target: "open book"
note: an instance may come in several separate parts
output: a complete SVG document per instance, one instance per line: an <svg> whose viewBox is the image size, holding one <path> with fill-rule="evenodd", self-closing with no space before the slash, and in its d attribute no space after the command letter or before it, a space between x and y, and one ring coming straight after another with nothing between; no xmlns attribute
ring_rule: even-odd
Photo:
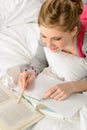
<svg viewBox="0 0 87 130"><path fill-rule="evenodd" d="M63 81L54 78L48 75L42 73L38 75L35 81L32 85L29 86L28 90L25 91L24 97L30 101L33 106L38 108L40 112L44 113L42 114L50 115L63 118L72 118L76 112L80 110L82 106L83 107L86 103L87 105L87 96L84 95L80 93L73 94L69 97L63 101L59 101L52 99L43 99L43 96L46 91L53 86L62 82Z"/></svg>
<svg viewBox="0 0 87 130"><path fill-rule="evenodd" d="M24 130L31 125L35 123L44 117L44 115L39 112L35 110L34 109L25 99L22 99L21 103L19 104L18 105L18 100L4 85L0 83L0 130Z"/></svg>

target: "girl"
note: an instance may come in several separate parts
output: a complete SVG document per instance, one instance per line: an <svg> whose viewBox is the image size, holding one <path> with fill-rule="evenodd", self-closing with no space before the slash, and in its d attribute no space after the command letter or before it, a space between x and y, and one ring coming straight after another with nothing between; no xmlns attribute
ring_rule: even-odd
<svg viewBox="0 0 87 130"><path fill-rule="evenodd" d="M72 55L77 58L78 64L78 66L76 63L76 67L77 67L81 66L82 66L83 69L84 67L85 73L84 75L83 73L79 75L79 73L76 75L81 78L76 78L78 79L77 81L73 79L71 81L67 81L61 84L54 86L50 89L44 94L44 98L48 98L49 97L59 101L63 100L69 96L73 93L87 91L87 82L82 80L82 79L86 79L87 75L87 35L85 27L83 22L80 21L80 16L83 10L83 4L81 0L46 0L43 4L40 10L40 12L38 18L38 23L40 28L41 34L41 39L38 46L37 52L35 56L32 60L28 68L27 66L27 71L22 72L19 76L19 85L22 86L22 89L26 89L28 84L29 84L35 80L36 75L40 73L44 68L48 66L48 64L47 60L50 60L45 57L44 47L50 48L48 49L53 53L60 53ZM70 70L70 74L72 69L67 63L63 63L67 66L67 70ZM79 39L83 31L84 28L84 39L80 40ZM31 77L28 78L28 74L30 76L31 74ZM57 68L59 69L63 70L61 68ZM60 62L60 60L57 61ZM67 55L66 58L67 60Z"/></svg>

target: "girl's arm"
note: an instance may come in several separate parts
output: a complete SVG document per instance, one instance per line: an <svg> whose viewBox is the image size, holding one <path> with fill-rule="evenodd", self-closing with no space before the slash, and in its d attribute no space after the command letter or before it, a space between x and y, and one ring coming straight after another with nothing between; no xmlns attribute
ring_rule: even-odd
<svg viewBox="0 0 87 130"><path fill-rule="evenodd" d="M30 69L31 69L35 70L38 75L44 68L48 66L48 65L45 54L43 47L43 44L40 40L38 46L35 56L32 58L31 62L27 68Z"/></svg>

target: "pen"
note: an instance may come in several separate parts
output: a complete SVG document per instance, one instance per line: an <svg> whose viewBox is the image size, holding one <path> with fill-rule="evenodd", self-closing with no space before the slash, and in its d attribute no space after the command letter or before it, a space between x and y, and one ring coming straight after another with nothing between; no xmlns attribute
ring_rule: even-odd
<svg viewBox="0 0 87 130"><path fill-rule="evenodd" d="M20 96L19 95L18 101L18 105L21 101L21 99L24 93L24 89L23 89Z"/></svg>
<svg viewBox="0 0 87 130"><path fill-rule="evenodd" d="M20 103L23 96L25 90L23 89L18 99L18 105ZM29 74L27 78L30 78L31 76L31 74Z"/></svg>

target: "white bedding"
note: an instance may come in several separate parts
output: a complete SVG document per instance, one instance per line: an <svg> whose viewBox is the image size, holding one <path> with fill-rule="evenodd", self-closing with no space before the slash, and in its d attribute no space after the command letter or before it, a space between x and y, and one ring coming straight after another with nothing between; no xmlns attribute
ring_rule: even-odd
<svg viewBox="0 0 87 130"><path fill-rule="evenodd" d="M7 87L14 87L17 82L18 76L21 70L23 70L25 65L28 64L34 55L36 51L38 43L39 35L39 29L37 23L36 24L38 12L40 8L42 0L0 0L0 81L7 85ZM87 108L86 106L82 106L84 107L70 120L65 120L48 117L46 117L30 128L26 129L29 130L87 130ZM50 76L51 72L45 71L46 74Z"/></svg>

